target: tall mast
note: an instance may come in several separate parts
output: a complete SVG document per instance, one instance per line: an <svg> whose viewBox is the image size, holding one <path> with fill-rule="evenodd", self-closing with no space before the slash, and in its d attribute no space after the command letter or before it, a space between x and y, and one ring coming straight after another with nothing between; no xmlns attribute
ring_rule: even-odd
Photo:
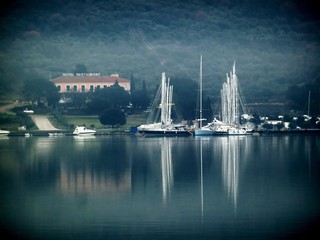
<svg viewBox="0 0 320 240"><path fill-rule="evenodd" d="M201 53L200 60L200 77L199 75L200 81L199 85L200 91L200 112L199 110L200 116L199 115L200 119L200 129L202 126L202 55Z"/></svg>
<svg viewBox="0 0 320 240"><path fill-rule="evenodd" d="M308 100L308 116L310 116L310 95L311 93L309 89Z"/></svg>
<svg viewBox="0 0 320 240"><path fill-rule="evenodd" d="M161 111L161 122L162 124L166 124L166 108L165 104L166 100L166 79L165 72L163 72L162 75L162 83L161 87L162 87L161 91L162 91L160 107Z"/></svg>

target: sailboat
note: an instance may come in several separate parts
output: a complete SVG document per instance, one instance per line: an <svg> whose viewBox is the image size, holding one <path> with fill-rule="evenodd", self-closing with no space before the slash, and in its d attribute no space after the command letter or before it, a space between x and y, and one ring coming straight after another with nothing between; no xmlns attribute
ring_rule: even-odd
<svg viewBox="0 0 320 240"><path fill-rule="evenodd" d="M221 90L221 100L222 120L220 121L215 118L212 122L208 123L207 125L195 130L194 133L195 136L212 135L245 135L250 134L253 132L240 125L240 107L241 101L238 86L238 79L236 75L235 67L235 63L234 63L232 71L227 75L227 79L223 86ZM202 82L202 78L200 78L200 82ZM199 70L202 71L202 66ZM202 73L199 75L202 76ZM202 89L199 90L202 91ZM202 101L202 99L199 100Z"/></svg>
<svg viewBox="0 0 320 240"><path fill-rule="evenodd" d="M194 135L197 136L202 136L213 135L213 132L212 127L213 123L210 123L204 126L202 126L202 122L206 120L202 115L202 93L202 55L200 57L200 65L199 84L199 118L195 120L199 123L199 127L194 130Z"/></svg>
<svg viewBox="0 0 320 240"><path fill-rule="evenodd" d="M227 79L223 86L221 90L221 98L222 124L218 125L215 130L216 133L221 133L229 135L241 135L252 134L252 130L247 129L245 126L240 126L240 108L244 108L241 97L240 96L238 84L238 79L236 75L235 64L234 62L233 68L229 75L226 75Z"/></svg>
<svg viewBox="0 0 320 240"><path fill-rule="evenodd" d="M150 136L186 136L191 135L191 132L187 130L186 125L182 124L174 124L171 119L172 105L173 87L170 83L170 78L167 79L165 74L163 71L161 85L159 91L161 90L161 101L159 106L161 113L161 117L160 122L153 123L141 125L137 128L139 134Z"/></svg>

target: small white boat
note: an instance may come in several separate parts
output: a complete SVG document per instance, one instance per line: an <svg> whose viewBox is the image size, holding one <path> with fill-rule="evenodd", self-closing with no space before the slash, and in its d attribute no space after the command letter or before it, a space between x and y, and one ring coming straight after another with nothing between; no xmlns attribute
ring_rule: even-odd
<svg viewBox="0 0 320 240"><path fill-rule="evenodd" d="M27 114L34 114L34 111L33 110L25 109L23 112Z"/></svg>
<svg viewBox="0 0 320 240"><path fill-rule="evenodd" d="M1 130L0 128L0 136L7 136L10 132L6 130Z"/></svg>
<svg viewBox="0 0 320 240"><path fill-rule="evenodd" d="M93 135L97 132L95 130L89 129L83 126L77 126L73 132L74 135Z"/></svg>

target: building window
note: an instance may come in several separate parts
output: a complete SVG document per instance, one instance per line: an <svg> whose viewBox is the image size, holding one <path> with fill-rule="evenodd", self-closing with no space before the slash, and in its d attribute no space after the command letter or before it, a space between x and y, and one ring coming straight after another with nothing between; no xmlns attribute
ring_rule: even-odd
<svg viewBox="0 0 320 240"><path fill-rule="evenodd" d="M81 85L81 92L85 92L85 85Z"/></svg>
<svg viewBox="0 0 320 240"><path fill-rule="evenodd" d="M107 85L103 85L103 88L107 88Z"/></svg>
<svg viewBox="0 0 320 240"><path fill-rule="evenodd" d="M61 85L58 85L57 88L60 93L61 91Z"/></svg>
<svg viewBox="0 0 320 240"><path fill-rule="evenodd" d="M67 85L66 87L66 91L69 92L71 91L70 85Z"/></svg>
<svg viewBox="0 0 320 240"><path fill-rule="evenodd" d="M79 91L77 89L77 85L74 85L73 87L73 91L75 92Z"/></svg>
<svg viewBox="0 0 320 240"><path fill-rule="evenodd" d="M94 86L92 85L90 85L90 92L93 92L94 90Z"/></svg>
<svg viewBox="0 0 320 240"><path fill-rule="evenodd" d="M97 85L96 88L96 90L100 90L100 85Z"/></svg>

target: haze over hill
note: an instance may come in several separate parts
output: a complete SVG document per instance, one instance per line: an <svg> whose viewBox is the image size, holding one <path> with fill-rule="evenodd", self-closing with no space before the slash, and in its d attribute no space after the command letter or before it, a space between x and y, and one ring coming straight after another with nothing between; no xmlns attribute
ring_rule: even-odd
<svg viewBox="0 0 320 240"><path fill-rule="evenodd" d="M139 0L105 0L64 0L48 1L34 0L28 1L14 0L3 3L0 27L1 40L0 51L0 64L1 92L13 90L29 73L37 73L49 79L60 75L65 72L73 72L77 64L84 64L89 72L99 72L103 74L111 74L116 72L129 79L133 75L136 79L145 80L150 91L160 82L161 72L165 71L168 76L189 78L198 81L199 71L199 56L203 54L203 77L206 94L214 97L218 96L222 83L235 60L242 91L248 101L267 101L278 97L292 84L300 84L320 78L319 18L314 14L311 2L307 1L281 0L260 1L244 0L235 1L221 0L159 0L155 1Z"/></svg>

